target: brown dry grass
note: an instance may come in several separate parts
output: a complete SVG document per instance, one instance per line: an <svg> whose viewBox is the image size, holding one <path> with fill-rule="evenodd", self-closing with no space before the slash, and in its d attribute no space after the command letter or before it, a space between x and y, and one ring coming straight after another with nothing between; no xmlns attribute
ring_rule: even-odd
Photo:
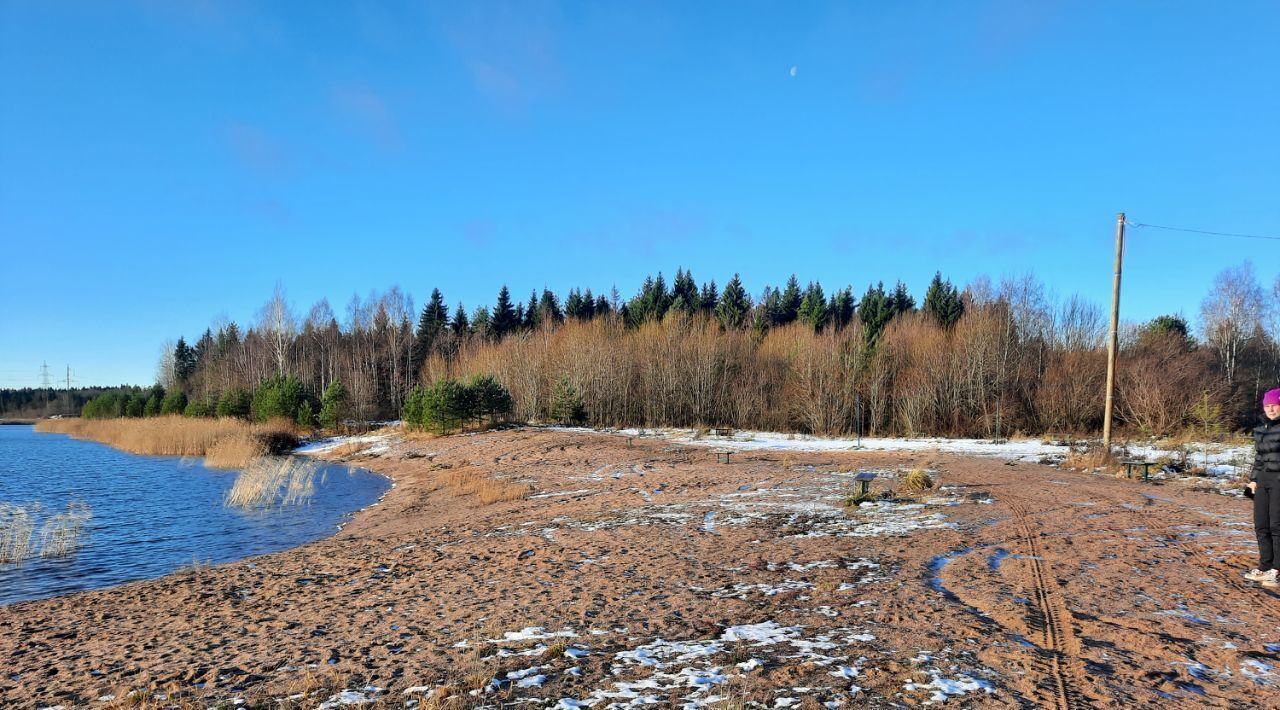
<svg viewBox="0 0 1280 710"><path fill-rule="evenodd" d="M440 476L438 480L441 486L459 495L475 495L481 505L488 505L493 503L520 500L526 498L532 491L532 486L487 478L477 471L464 469L452 469Z"/></svg>
<svg viewBox="0 0 1280 710"><path fill-rule="evenodd" d="M1116 459L1107 457L1106 452L1100 448L1090 448L1084 451L1076 450L1070 451L1063 462L1066 467L1079 470L1100 470L1112 473L1123 472L1123 467L1119 466Z"/></svg>
<svg viewBox="0 0 1280 710"><path fill-rule="evenodd" d="M279 419L260 424L229 418L205 419L173 415L142 419L83 419L75 418L39 421L36 431L67 434L75 438L96 441L130 453L147 455L205 457L207 466L219 468L241 468L255 458L268 452L269 442L274 438L296 436L295 426L287 420Z"/></svg>

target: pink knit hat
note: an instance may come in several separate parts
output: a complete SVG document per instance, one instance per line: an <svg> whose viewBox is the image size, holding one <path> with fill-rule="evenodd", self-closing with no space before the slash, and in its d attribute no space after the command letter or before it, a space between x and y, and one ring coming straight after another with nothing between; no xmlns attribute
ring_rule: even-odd
<svg viewBox="0 0 1280 710"><path fill-rule="evenodd" d="M1262 402L1263 406L1269 406L1280 405L1280 388L1279 388L1268 391L1263 397Z"/></svg>

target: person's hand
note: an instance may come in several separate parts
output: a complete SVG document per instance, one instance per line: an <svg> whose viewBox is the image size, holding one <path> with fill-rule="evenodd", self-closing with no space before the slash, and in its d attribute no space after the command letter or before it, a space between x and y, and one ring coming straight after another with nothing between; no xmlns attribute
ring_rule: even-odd
<svg viewBox="0 0 1280 710"><path fill-rule="evenodd" d="M1250 481L1248 485L1250 492L1256 494L1257 482L1255 481Z"/></svg>

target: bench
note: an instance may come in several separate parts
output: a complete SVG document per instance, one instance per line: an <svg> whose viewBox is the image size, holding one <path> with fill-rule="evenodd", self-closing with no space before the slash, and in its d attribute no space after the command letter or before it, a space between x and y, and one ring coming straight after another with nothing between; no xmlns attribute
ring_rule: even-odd
<svg viewBox="0 0 1280 710"><path fill-rule="evenodd" d="M711 435L719 437L731 437L733 434L733 428L717 427L715 428L711 428Z"/></svg>
<svg viewBox="0 0 1280 710"><path fill-rule="evenodd" d="M717 461L724 464L728 464L730 461L730 456L732 452L727 450L716 451Z"/></svg>
<svg viewBox="0 0 1280 710"><path fill-rule="evenodd" d="M1122 462L1126 468L1126 478L1130 479L1134 478L1134 469L1141 466L1141 478L1144 482L1149 480L1149 468L1157 464L1151 461L1135 460L1126 460Z"/></svg>
<svg viewBox="0 0 1280 710"><path fill-rule="evenodd" d="M874 472L860 472L852 478L859 484L859 496L866 496L870 494L870 484L878 475Z"/></svg>

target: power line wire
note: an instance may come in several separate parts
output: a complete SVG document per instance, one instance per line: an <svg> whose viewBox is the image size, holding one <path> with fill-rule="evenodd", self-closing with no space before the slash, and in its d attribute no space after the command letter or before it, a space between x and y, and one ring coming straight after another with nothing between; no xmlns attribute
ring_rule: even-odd
<svg viewBox="0 0 1280 710"><path fill-rule="evenodd" d="M1280 236L1258 235L1252 234L1230 233L1175 227L1161 225L1149 224L1126 220L1126 225L1137 228L1153 228L1174 231L1226 237L1256 239L1280 241Z"/></svg>

